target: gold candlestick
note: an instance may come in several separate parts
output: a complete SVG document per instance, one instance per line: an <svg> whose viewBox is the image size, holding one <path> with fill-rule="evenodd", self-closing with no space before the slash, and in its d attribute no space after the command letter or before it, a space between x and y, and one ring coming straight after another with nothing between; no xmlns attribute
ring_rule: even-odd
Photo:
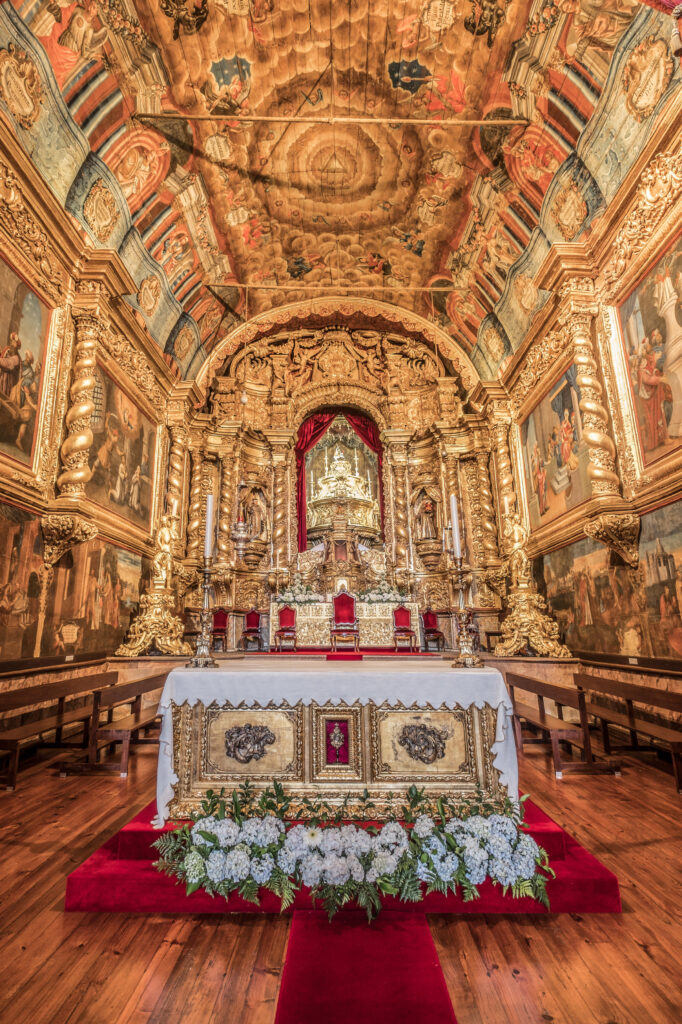
<svg viewBox="0 0 682 1024"><path fill-rule="evenodd" d="M195 655L186 665L186 667L199 668L217 667L218 663L211 655L212 621L212 615L210 607L210 593L211 559L205 556L204 562L202 588L203 596L202 609L200 618L201 626L200 634L197 639Z"/></svg>
<svg viewBox="0 0 682 1024"><path fill-rule="evenodd" d="M470 611L466 605L464 597L465 590L470 586L471 576L463 567L463 560L460 556L454 558L455 567L454 572L454 587L458 592L458 606L454 613L458 624L458 635L457 639L458 651L451 667L478 667L484 664L474 650L473 641L468 629L468 622Z"/></svg>

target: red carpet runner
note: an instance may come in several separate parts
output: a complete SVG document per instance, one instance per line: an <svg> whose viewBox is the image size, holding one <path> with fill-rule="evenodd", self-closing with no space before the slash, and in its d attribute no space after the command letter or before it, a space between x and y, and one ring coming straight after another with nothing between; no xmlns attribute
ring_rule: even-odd
<svg viewBox="0 0 682 1024"><path fill-rule="evenodd" d="M330 924L321 911L295 911L289 937L275 1020L275 1024L351 1024L363 1022L380 1024L457 1024L429 927L423 914L397 912L378 917L369 927L364 916L353 912L339 912Z"/></svg>
<svg viewBox="0 0 682 1024"><path fill-rule="evenodd" d="M155 812L155 804L151 803L68 876L64 910L71 911L141 913L279 913L279 898L263 889L260 907L254 906L234 894L228 902L199 891L187 897L183 886L153 868L156 852L150 845L160 834L151 827L150 822ZM617 877L529 800L525 803L527 824L531 834L547 851L557 877L549 881L547 889L553 912L593 913L620 912L620 897ZM384 912L395 912L422 915L426 913L546 913L545 907L530 898L514 899L487 880L480 888L480 899L467 903L460 896L432 894L420 903L408 906L396 899L384 899ZM293 910L312 909L309 891L305 889L297 894Z"/></svg>

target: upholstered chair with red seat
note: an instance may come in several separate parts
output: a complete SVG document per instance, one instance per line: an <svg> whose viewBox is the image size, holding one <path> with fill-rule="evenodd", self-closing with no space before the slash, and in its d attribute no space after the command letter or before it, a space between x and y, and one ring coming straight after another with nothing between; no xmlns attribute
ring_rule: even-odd
<svg viewBox="0 0 682 1024"><path fill-rule="evenodd" d="M216 643L220 642L223 653L226 649L227 641L228 613L224 608L217 608L213 610L212 621L212 646L215 650Z"/></svg>
<svg viewBox="0 0 682 1024"><path fill-rule="evenodd" d="M250 642L256 642L258 650L262 650L262 639L260 630L261 622L261 613L252 608L245 616L245 625L241 635L239 646L246 651Z"/></svg>
<svg viewBox="0 0 682 1024"><path fill-rule="evenodd" d="M359 648L359 629L356 616L355 597L345 592L341 592L333 598L333 619L330 627L332 648L336 652L339 641L343 643L352 643L356 652Z"/></svg>
<svg viewBox="0 0 682 1024"><path fill-rule="evenodd" d="M394 648L397 652L400 644L409 644L410 650L415 651L417 646L416 641L416 635L414 631L411 627L411 613L409 609L401 605L393 610L394 628Z"/></svg>
<svg viewBox="0 0 682 1024"><path fill-rule="evenodd" d="M283 651L283 644L290 644L295 652L296 648L296 610L289 606L285 606L279 610L279 617L278 628L274 634L275 650Z"/></svg>
<svg viewBox="0 0 682 1024"><path fill-rule="evenodd" d="M422 621L424 640L424 647L427 652L429 648L429 643L436 643L437 650L443 650L445 645L445 637L443 632L438 629L438 618L436 613L429 608L422 613Z"/></svg>

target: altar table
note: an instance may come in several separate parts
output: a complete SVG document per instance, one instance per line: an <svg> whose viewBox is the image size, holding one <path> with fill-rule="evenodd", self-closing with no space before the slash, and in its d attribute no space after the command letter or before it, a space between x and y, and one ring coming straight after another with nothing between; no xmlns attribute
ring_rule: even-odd
<svg viewBox="0 0 682 1024"><path fill-rule="evenodd" d="M435 659L389 658L331 662L288 656L282 659L256 655L216 669L174 669L167 678L159 708L162 719L157 780L157 824L198 811L207 789L232 791L247 779L259 790L278 779L295 798L311 797L338 804L349 794L353 803L366 789L375 803L374 818L387 816L413 782L435 796L446 793L459 802L481 793L489 800L518 799L518 771L512 724L512 704L501 674L493 668L453 669L449 663Z"/></svg>
<svg viewBox="0 0 682 1024"><path fill-rule="evenodd" d="M356 599L356 610L359 632L359 642L361 647L394 647L394 631L393 610L404 605L411 613L411 627L419 638L419 607L417 603L409 602L364 602ZM333 619L333 605L331 601L305 603L292 603L288 606L296 609L296 623L297 645L301 647L331 647L330 625ZM274 648L279 609L287 606L286 602L272 601L271 605L270 618L270 647Z"/></svg>

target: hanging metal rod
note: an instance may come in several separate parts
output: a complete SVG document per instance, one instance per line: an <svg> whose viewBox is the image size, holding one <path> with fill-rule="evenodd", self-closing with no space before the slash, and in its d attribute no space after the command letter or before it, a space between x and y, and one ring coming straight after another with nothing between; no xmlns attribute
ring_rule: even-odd
<svg viewBox="0 0 682 1024"><path fill-rule="evenodd" d="M299 281L294 281L288 284L249 284L233 282L213 282L209 281L204 283L207 287L218 288L235 288L248 290L266 290L277 291L298 288L302 290L317 290L332 291L336 289L345 289L355 291L367 291L384 292L388 290L399 290L405 292L450 292L456 287L454 283L450 286L419 286L385 285L381 286L356 284L322 283L312 283L307 284Z"/></svg>
<svg viewBox="0 0 682 1024"><path fill-rule="evenodd" d="M386 117L356 117L340 115L314 116L248 115L218 114L187 114L166 111L155 114L147 113L133 115L138 120L177 120L214 122L212 121L280 123L288 124L297 123L320 124L367 124L412 125L436 127L475 126L503 126L526 125L530 122L526 118L469 119L441 119Z"/></svg>

